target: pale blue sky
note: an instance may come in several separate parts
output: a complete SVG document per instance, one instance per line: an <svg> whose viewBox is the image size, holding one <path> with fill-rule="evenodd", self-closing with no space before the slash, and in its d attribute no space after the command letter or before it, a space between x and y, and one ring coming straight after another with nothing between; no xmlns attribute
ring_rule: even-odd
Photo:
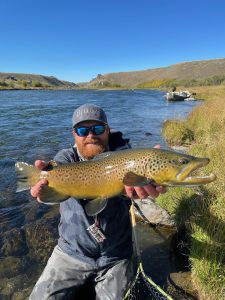
<svg viewBox="0 0 225 300"><path fill-rule="evenodd" d="M185 0L115 0L111 1L103 0L40 0L36 1L26 0L0 0L0 72L12 72L40 74L54 76L60 79L76 82L89 81L99 73L103 74L113 72L149 69L187 61L221 58L225 58L225 0Z"/></svg>

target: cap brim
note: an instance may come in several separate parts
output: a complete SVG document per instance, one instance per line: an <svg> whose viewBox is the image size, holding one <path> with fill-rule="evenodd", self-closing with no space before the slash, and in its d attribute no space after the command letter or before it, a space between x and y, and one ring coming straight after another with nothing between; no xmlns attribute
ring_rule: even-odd
<svg viewBox="0 0 225 300"><path fill-rule="evenodd" d="M73 125L73 127L74 127L80 124L81 123L91 121L93 121L104 124L104 125L108 125L109 124L103 121L98 119L92 119L94 118L90 119L83 120Z"/></svg>

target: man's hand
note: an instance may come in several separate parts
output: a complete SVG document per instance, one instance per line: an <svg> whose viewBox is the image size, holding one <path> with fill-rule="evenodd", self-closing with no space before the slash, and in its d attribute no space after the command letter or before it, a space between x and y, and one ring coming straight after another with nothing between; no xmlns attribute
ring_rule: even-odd
<svg viewBox="0 0 225 300"><path fill-rule="evenodd" d="M167 191L166 187L160 186L154 186L151 184L149 184L142 187L137 187L125 186L125 192L127 197L137 199L144 199L148 197L150 197L154 199L159 196L160 193L164 193Z"/></svg>
<svg viewBox="0 0 225 300"><path fill-rule="evenodd" d="M41 201L40 198L40 193L43 186L48 184L48 183L47 179L41 179L37 184L32 187L30 192L33 197L38 199L37 200L37 201ZM36 168L40 169L41 170L45 169L48 165L48 163L44 161L40 160L36 160L34 164Z"/></svg>

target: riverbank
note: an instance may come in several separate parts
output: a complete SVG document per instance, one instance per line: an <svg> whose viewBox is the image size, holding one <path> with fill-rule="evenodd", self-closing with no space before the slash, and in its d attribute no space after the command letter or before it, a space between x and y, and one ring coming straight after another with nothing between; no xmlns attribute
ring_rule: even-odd
<svg viewBox="0 0 225 300"><path fill-rule="evenodd" d="M211 162L205 169L206 175L212 172L217 175L217 180L211 184L193 189L181 188L173 188L165 195L160 196L158 202L173 215L180 229L184 227L188 235L188 245L185 246L188 252L192 273L192 280L198 291L199 299L221 300L225 298L225 237L224 233L225 223L225 143L224 135L225 129L225 86L200 87L192 87L191 91L196 93L199 98L206 100L203 104L193 110L185 120L168 120L165 124L163 131L164 137L170 145L188 145L189 148L188 153L197 156L210 158Z"/></svg>

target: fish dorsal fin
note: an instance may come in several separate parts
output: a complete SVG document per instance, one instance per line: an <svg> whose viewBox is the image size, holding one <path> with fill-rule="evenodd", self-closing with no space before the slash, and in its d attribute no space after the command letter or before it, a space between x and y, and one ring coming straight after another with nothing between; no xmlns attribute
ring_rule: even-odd
<svg viewBox="0 0 225 300"><path fill-rule="evenodd" d="M62 194L58 192L53 188L48 186L49 185L44 185L41 190L40 193L40 198L41 202L48 204L49 203L58 203L63 201L69 198L69 196L64 194Z"/></svg>
<svg viewBox="0 0 225 300"><path fill-rule="evenodd" d="M93 161L98 160L108 157L112 155L113 151L107 151L109 152L104 152L95 156L92 160L95 160Z"/></svg>
<svg viewBox="0 0 225 300"><path fill-rule="evenodd" d="M49 171L53 169L54 168L59 166L59 163L53 160L52 160L48 162L48 166L43 170L48 171Z"/></svg>
<svg viewBox="0 0 225 300"><path fill-rule="evenodd" d="M107 204L107 199L105 198L95 198L97 199L90 200L85 206L85 210L88 216L94 216L98 214L102 211L103 211Z"/></svg>
<svg viewBox="0 0 225 300"><path fill-rule="evenodd" d="M56 167L60 164L58 162L54 160L50 160L49 162L49 166L50 164L52 167Z"/></svg>
<svg viewBox="0 0 225 300"><path fill-rule="evenodd" d="M143 186L149 183L150 181L149 179L143 176L138 175L132 172L127 172L129 173L126 173L123 179L123 183L128 186Z"/></svg>

